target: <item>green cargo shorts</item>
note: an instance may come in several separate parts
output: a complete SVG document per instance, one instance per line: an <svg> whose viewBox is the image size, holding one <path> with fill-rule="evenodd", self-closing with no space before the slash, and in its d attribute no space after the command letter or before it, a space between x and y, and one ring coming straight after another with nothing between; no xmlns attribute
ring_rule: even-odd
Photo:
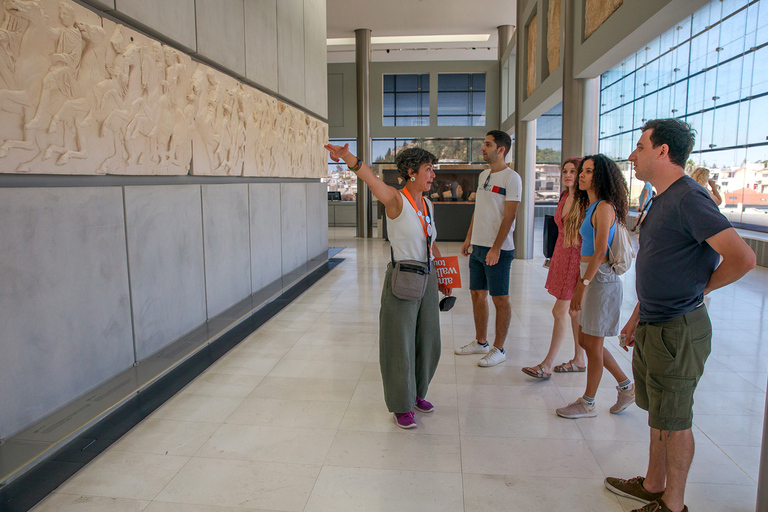
<svg viewBox="0 0 768 512"><path fill-rule="evenodd" d="M693 395L711 350L712 328L706 308L703 304L689 313L665 322L640 322L636 332L632 365L636 386L636 404L649 413L649 427L665 431L678 431L691 429L693 416Z"/></svg>

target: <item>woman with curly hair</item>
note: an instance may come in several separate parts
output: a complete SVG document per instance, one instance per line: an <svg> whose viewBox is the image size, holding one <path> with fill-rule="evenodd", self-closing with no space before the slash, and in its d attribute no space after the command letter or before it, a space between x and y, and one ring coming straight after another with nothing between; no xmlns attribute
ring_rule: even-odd
<svg viewBox="0 0 768 512"><path fill-rule="evenodd" d="M438 290L448 297L451 293L451 289L439 284L432 261L433 257L442 257L437 245L434 241L436 235L433 204L422 195L429 191L435 177L433 168L438 159L431 153L420 148L408 148L398 153L396 160L397 168L406 185L401 191L389 186L376 176L369 166L350 153L347 143L343 146L329 144L325 146L334 162L340 159L367 184L373 194L386 208L388 234L392 250L392 262L388 266L382 291L379 327L380 362L386 406L394 415L394 422L402 429L416 428L413 409L429 414L435 408L425 399L430 382L436 371L441 352ZM423 297L416 300L406 300L396 297L392 290L392 275L394 261L412 260L427 263L431 269Z"/></svg>
<svg viewBox="0 0 768 512"><path fill-rule="evenodd" d="M587 384L585 394L574 402L556 411L559 416L572 419L596 416L595 407L595 396L605 367L617 380L618 400L610 409L611 414L621 412L634 402L634 386L604 345L604 337L617 336L620 331L620 310L623 297L622 282L608 262L609 247L613 239L618 222L625 225L628 208L628 195L627 184L616 163L602 154L583 158L579 168L579 184L575 199L586 210L579 231L582 237L581 256L581 274L573 294L570 309L579 312L579 343L585 349L587 357Z"/></svg>
<svg viewBox="0 0 768 512"><path fill-rule="evenodd" d="M586 370L585 352L580 346L578 340L578 311L569 311L570 301L580 273L580 257L581 239L578 231L583 211L576 198L579 158L566 159L561 168L562 176L566 189L561 196L554 217L555 222L558 227L558 235L551 261L545 286L548 292L557 299L552 310L554 321L550 347L545 359L538 365L531 367L523 367L522 371L533 378L549 379L553 370L558 373L582 372ZM567 362L554 367L555 359L568 331L569 318L573 332L575 348L574 358Z"/></svg>

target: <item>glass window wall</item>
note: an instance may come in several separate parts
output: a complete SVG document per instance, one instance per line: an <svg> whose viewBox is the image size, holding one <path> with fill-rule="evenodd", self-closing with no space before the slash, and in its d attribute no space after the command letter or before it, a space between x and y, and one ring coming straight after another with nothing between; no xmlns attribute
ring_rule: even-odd
<svg viewBox="0 0 768 512"><path fill-rule="evenodd" d="M696 144L686 167L688 172L699 166L708 168L724 199L720 209L736 226L768 232L768 116L768 0L714 0L601 76L600 125L600 151L619 162L630 186L633 205L636 201L643 184L634 177L627 160L639 136L639 128L649 119L675 117L690 123L697 133Z"/></svg>

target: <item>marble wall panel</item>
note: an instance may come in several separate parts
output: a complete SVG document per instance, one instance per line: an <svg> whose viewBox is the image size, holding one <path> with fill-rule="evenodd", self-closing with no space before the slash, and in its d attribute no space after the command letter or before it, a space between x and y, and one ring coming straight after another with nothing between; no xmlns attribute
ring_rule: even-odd
<svg viewBox="0 0 768 512"><path fill-rule="evenodd" d="M250 258L248 192L248 184L223 184L221 185L204 185L202 189L203 211L203 231L207 314L210 319L251 294Z"/></svg>
<svg viewBox="0 0 768 512"><path fill-rule="evenodd" d="M241 76L246 76L244 5L243 0L206 0L196 2L197 52L202 55L218 63Z"/></svg>
<svg viewBox="0 0 768 512"><path fill-rule="evenodd" d="M321 145L327 138L327 124L203 64L195 63L187 55L97 15L76 4L51 0L7 0L0 11L0 68L0 172L56 174L129 174L162 175L174 174L321 177L326 173ZM303 63L299 74L290 80L299 83L303 92L304 72ZM242 11L236 26L244 25ZM243 0L226 0L234 5ZM251 147L248 165L244 168Z"/></svg>
<svg viewBox="0 0 768 512"><path fill-rule="evenodd" d="M307 254L310 259L328 250L328 213L327 184L322 182L306 184L307 206Z"/></svg>
<svg viewBox="0 0 768 512"><path fill-rule="evenodd" d="M87 4L92 5L100 9L107 10L115 10L115 0L82 0Z"/></svg>
<svg viewBox="0 0 768 512"><path fill-rule="evenodd" d="M196 51L195 12L195 0L114 0L116 10L185 47L192 51Z"/></svg>
<svg viewBox="0 0 768 512"><path fill-rule="evenodd" d="M129 297L126 246L121 192L120 188L46 188L24 189L0 189L0 324L2 353L0 363L0 437L7 438L131 366L134 360Z"/></svg>
<svg viewBox="0 0 768 512"><path fill-rule="evenodd" d="M585 9L585 13L584 40L588 39L623 3L623 0L586 0Z"/></svg>
<svg viewBox="0 0 768 512"><path fill-rule="evenodd" d="M250 205L251 254L252 276L251 291L255 292L281 277L282 269L281 198L280 183L249 183Z"/></svg>
<svg viewBox="0 0 768 512"><path fill-rule="evenodd" d="M135 337L137 357L142 360L206 321L201 200L201 187L197 185L147 186L125 187L125 206Z"/></svg>
<svg viewBox="0 0 768 512"><path fill-rule="evenodd" d="M248 0L245 4L245 20L246 28L245 32L246 48L246 76L266 88L276 92L278 88L277 39L277 0Z"/></svg>
<svg viewBox="0 0 768 512"><path fill-rule="evenodd" d="M549 0L547 14L547 57L549 74L553 73L560 63L561 37L562 24L561 19L561 0Z"/></svg>
<svg viewBox="0 0 768 512"><path fill-rule="evenodd" d="M531 19L528 25L527 42L527 62L526 97L530 96L536 89L536 80L537 36L537 15L534 15Z"/></svg>
<svg viewBox="0 0 768 512"><path fill-rule="evenodd" d="M323 117L327 117L328 104L327 91L327 75L326 14L326 0L304 0L304 24L305 98L305 106L310 110L317 113Z"/></svg>
<svg viewBox="0 0 768 512"><path fill-rule="evenodd" d="M299 104L305 104L305 77L304 30L304 0L280 0L277 5L278 61L278 93Z"/></svg>
<svg viewBox="0 0 768 512"><path fill-rule="evenodd" d="M282 243L282 274L287 274L306 262L308 258L307 249L307 191L305 183L281 183L281 221Z"/></svg>

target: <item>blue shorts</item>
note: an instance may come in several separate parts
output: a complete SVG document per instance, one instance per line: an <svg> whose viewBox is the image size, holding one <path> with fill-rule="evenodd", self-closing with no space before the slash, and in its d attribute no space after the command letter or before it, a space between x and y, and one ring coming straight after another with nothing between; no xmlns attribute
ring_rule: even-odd
<svg viewBox="0 0 768 512"><path fill-rule="evenodd" d="M514 258L514 250L501 250L499 260L496 265L490 266L486 264L486 257L491 247L479 246L473 245L469 260L470 280L470 290L488 290L491 296L504 296L509 295L509 287L511 263Z"/></svg>

